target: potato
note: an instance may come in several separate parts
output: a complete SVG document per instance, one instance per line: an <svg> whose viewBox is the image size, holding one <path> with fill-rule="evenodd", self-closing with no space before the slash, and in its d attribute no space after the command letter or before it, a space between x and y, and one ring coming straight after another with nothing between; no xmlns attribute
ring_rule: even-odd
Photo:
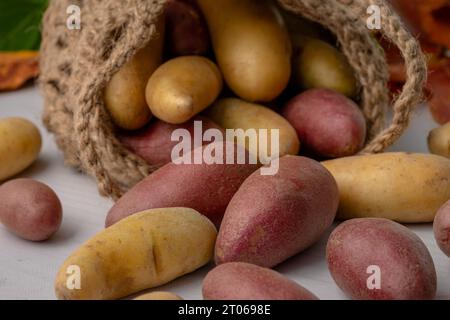
<svg viewBox="0 0 450 320"><path fill-rule="evenodd" d="M21 172L31 165L37 158L40 152L42 142L40 133L36 126L28 120L21 118L14 117L0 119L0 182L9 178Z"/></svg>
<svg viewBox="0 0 450 320"><path fill-rule="evenodd" d="M296 130L304 149L310 153L318 156L322 158L335 158L353 155L360 151L364 145L366 138L366 124L364 116L359 108L353 101L338 93L327 89L312 89L306 91L290 100L284 108L282 114L291 124Z"/></svg>
<svg viewBox="0 0 450 320"><path fill-rule="evenodd" d="M121 198L110 210L106 219L106 226L110 226L123 218L140 211L154 208L183 206L195 209L210 219L215 225L219 226L226 208L233 195L248 176L260 167L255 164L208 164L204 162L200 164L176 164L171 162L153 173L139 183ZM236 152L240 149L244 149L230 143L225 143ZM196 149L185 156L190 159L195 154ZM227 155L226 149L221 156L224 163ZM209 146L222 146L220 142L215 142ZM202 147L202 152L206 152L206 147Z"/></svg>
<svg viewBox="0 0 450 320"><path fill-rule="evenodd" d="M203 298L209 300L319 300L315 295L295 282L272 270L246 263L237 262L228 263L218 266L208 273L203 282Z"/></svg>
<svg viewBox="0 0 450 320"><path fill-rule="evenodd" d="M339 195L336 183L331 175L322 165L311 159L295 156L285 156L279 160L279 169L277 174L270 176L261 175L261 170L255 172L243 183L227 207L217 240L215 248L215 260L217 264L229 262L246 262L265 267L273 267L314 244L331 225L335 217L338 206Z"/></svg>
<svg viewBox="0 0 450 320"><path fill-rule="evenodd" d="M217 129L223 131L220 127L208 118L198 116L193 119L181 125L172 125L159 120L152 123L143 129L137 132L120 132L118 135L119 140L130 150L144 159L148 163L151 165L161 166L171 162L171 155L173 148L179 143L176 141L172 141L171 137L173 132L178 129L185 129L189 131L192 137L192 147L194 144L194 122L199 121L201 122L203 134L207 129ZM205 145L211 142L206 141L201 141Z"/></svg>
<svg viewBox="0 0 450 320"><path fill-rule="evenodd" d="M431 153L445 157L450 159L450 122L445 125L437 128L431 131L428 137L428 147Z"/></svg>
<svg viewBox="0 0 450 320"><path fill-rule="evenodd" d="M442 251L450 258L450 201L447 201L438 211L434 219L433 228L436 241Z"/></svg>
<svg viewBox="0 0 450 320"><path fill-rule="evenodd" d="M169 56L198 55L204 55L208 53L210 46L209 32L203 15L196 4L194 0L169 0L166 4L165 12L166 16L166 45Z"/></svg>
<svg viewBox="0 0 450 320"><path fill-rule="evenodd" d="M329 238L326 251L329 270L333 278L341 289L353 299L390 300L434 299L436 292L436 273L433 261L424 243L411 231L407 228L390 220L377 218L362 218L348 221L338 226L333 232Z"/></svg>
<svg viewBox="0 0 450 320"><path fill-rule="evenodd" d="M391 153L357 156L326 161L322 164L331 172L337 181L340 193L340 204L338 212L338 219L345 219L371 217L387 218L402 223L423 223L432 222L437 211L450 197L450 160L438 156L425 154Z"/></svg>
<svg viewBox="0 0 450 320"><path fill-rule="evenodd" d="M10 231L24 239L32 241L41 241L49 239L59 229L62 218L62 208L60 200L53 190L43 183L30 179L15 179L0 185L0 222Z"/></svg>
<svg viewBox="0 0 450 320"><path fill-rule="evenodd" d="M150 292L152 293L143 294L135 298L134 300L183 300L182 298L175 294L168 292Z"/></svg>
<svg viewBox="0 0 450 320"><path fill-rule="evenodd" d="M145 90L149 78L162 62L162 58L164 38L164 18L160 17L156 25L156 34L150 43L136 53L111 79L104 89L104 98L105 106L109 113L114 123L119 127L128 130L135 130L141 128L147 124L151 117L151 113L145 99Z"/></svg>
<svg viewBox="0 0 450 320"><path fill-rule="evenodd" d="M213 46L219 66L229 87L240 97L248 101L268 102L278 97L287 86L291 73L291 58L292 50L288 32L281 16L275 5L269 0L256 1L252 0L198 0L199 5L205 15L212 39Z"/></svg>
<svg viewBox="0 0 450 320"><path fill-rule="evenodd" d="M304 43L298 57L294 57L295 61L293 75L294 81L301 87L306 89L319 88L329 89L340 93L349 97L355 97L357 93L357 84L352 67L349 64L345 56L338 50L329 44L318 39L308 38Z"/></svg>
<svg viewBox="0 0 450 320"><path fill-rule="evenodd" d="M167 208L144 211L136 214L99 233L85 243L66 260L58 272L55 285L55 291L58 299L72 299L76 300L99 299L117 299L143 290L162 285L174 279L197 269L209 262L212 257L216 231L214 225L206 218L194 210L187 208ZM78 290L75 277L81 276Z"/></svg>
<svg viewBox="0 0 450 320"><path fill-rule="evenodd" d="M295 130L286 119L270 109L262 106L246 102L239 99L232 98L220 99L207 111L206 115L223 128L228 129L241 129L245 130L252 129L268 129L268 134L265 144L260 139L259 133L252 142L248 139L243 140L235 139L239 143L246 146L250 153L257 155L262 163L266 163L275 155L272 149L271 140L273 129L279 129L279 152L280 156L288 154L294 155L298 154L300 147L300 142Z"/></svg>
<svg viewBox="0 0 450 320"><path fill-rule="evenodd" d="M157 69L148 82L146 90L146 96L147 102L153 114L159 119L171 124L180 124L186 122L211 105L216 99L220 93L223 85L222 76L217 66L207 58L194 56L185 56L170 60Z"/></svg>

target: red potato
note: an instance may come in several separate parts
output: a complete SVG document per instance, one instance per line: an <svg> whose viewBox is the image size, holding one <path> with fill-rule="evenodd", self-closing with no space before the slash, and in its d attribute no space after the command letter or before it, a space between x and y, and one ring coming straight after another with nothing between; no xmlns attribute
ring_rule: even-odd
<svg viewBox="0 0 450 320"><path fill-rule="evenodd" d="M450 201L448 201L439 209L434 219L433 228L436 241L442 251L450 258Z"/></svg>
<svg viewBox="0 0 450 320"><path fill-rule="evenodd" d="M342 95L333 91L325 89L311 89L293 98L283 109L282 114L291 124L295 128L300 139L305 149L309 152L320 157L329 158L335 158L349 156L353 155L360 151L364 145L366 137L366 124L365 119L360 109L353 101Z"/></svg>
<svg viewBox="0 0 450 320"><path fill-rule="evenodd" d="M41 241L49 239L59 229L62 218L62 207L60 201L54 191L44 184L40 182L29 179L16 179L5 183L0 186L0 221L8 230L24 239L32 241Z"/></svg>
<svg viewBox="0 0 450 320"><path fill-rule="evenodd" d="M169 0L166 4L166 47L170 56L197 55L203 55L207 54L210 48L210 42L209 33L204 16L199 9L195 1L189 0Z"/></svg>
<svg viewBox="0 0 450 320"><path fill-rule="evenodd" d="M261 170L256 171L244 182L232 199L226 210L216 243L215 252L215 260L217 264L229 262L246 262L265 267L273 267L314 244L331 225L337 212L339 195L336 182L329 172L319 163L311 159L295 156L284 156L279 161L279 171L274 175L261 175Z"/></svg>
<svg viewBox="0 0 450 320"><path fill-rule="evenodd" d="M433 261L428 250L420 238L407 228L391 220L376 218L362 218L347 221L338 226L330 236L327 246L327 259L330 272L339 287L353 299L374 300L399 300L432 299L436 296L436 273Z"/></svg>
<svg viewBox="0 0 450 320"><path fill-rule="evenodd" d="M203 282L203 298L209 300L319 300L315 295L295 282L272 270L246 263L235 262L225 264L218 266L208 273Z"/></svg>
<svg viewBox="0 0 450 320"><path fill-rule="evenodd" d="M130 150L144 159L148 164L153 165L161 166L171 162L171 155L173 148L180 142L171 140L171 136L174 131L178 129L187 129L193 138L194 136L194 121L200 121L202 126L202 133L209 129L218 129L222 131L220 127L211 120L197 115L193 120L181 125L172 125L159 120L152 123L142 130L135 132L121 132L119 135L119 140ZM194 142L192 138L192 147L194 146ZM210 142L203 142L203 144L207 144Z"/></svg>
<svg viewBox="0 0 450 320"><path fill-rule="evenodd" d="M110 210L106 219L106 227L110 226L122 219L137 212L155 208L180 207L186 207L194 209L206 216L217 226L219 226L226 208L234 194L247 177L260 167L256 164L205 164L176 164L171 162L153 173L139 183L121 198ZM242 147L237 146L230 142L223 143L236 151L239 149L246 154L248 153ZM202 149L221 145L222 143L213 143ZM191 158L196 151L194 150L185 157ZM222 159L225 163L227 154L224 150Z"/></svg>

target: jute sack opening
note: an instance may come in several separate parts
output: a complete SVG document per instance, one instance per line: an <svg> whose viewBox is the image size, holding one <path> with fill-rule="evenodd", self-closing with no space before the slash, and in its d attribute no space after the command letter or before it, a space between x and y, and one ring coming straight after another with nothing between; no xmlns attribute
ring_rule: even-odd
<svg viewBox="0 0 450 320"><path fill-rule="evenodd" d="M104 107L102 91L111 78L133 55L156 35L155 22L164 9L165 0L52 0L44 18L40 65L41 69L40 86L45 100L44 123L55 136L58 146L64 153L66 163L82 170L95 177L101 194L117 199L132 186L157 169L123 147L115 136L115 129ZM393 143L406 130L413 107L421 102L423 85L426 79L426 63L418 43L405 28L400 19L384 0L278 0L283 8L323 25L335 34L356 75L361 88L361 107L366 118L369 132L363 153L379 153ZM393 116L390 124L385 124L386 113L390 103L387 81L389 76L387 63L381 48L366 25L367 9L372 4L381 7L381 23L383 35L400 49L407 65L407 81L401 93L393 103ZM67 7L74 4L81 8L81 30L71 30L67 28Z"/></svg>

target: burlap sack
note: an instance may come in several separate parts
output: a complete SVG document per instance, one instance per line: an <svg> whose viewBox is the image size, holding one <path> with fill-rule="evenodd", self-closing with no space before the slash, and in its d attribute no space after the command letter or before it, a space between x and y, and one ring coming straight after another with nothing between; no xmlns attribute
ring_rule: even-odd
<svg viewBox="0 0 450 320"><path fill-rule="evenodd" d="M48 129L54 134L59 148L63 151L67 164L81 169L97 179L100 193L116 199L132 186L156 169L123 147L113 134L115 130L103 106L102 91L114 73L151 39L155 32L154 23L158 15L163 12L165 0L52 0L44 19L40 66L42 71L40 85L45 100L44 121ZM407 127L412 109L421 101L423 85L426 79L426 63L418 43L405 28L399 18L383 0L278 0L284 8L323 25L336 35L343 51L348 58L361 86L361 105L370 131L364 153L380 153L398 138ZM399 47L406 61L408 79L401 93L393 104L393 119L387 127L384 122L390 97L387 90L388 70L384 55L366 25L366 11L370 4L377 4L382 10L382 32L386 38ZM81 7L81 30L69 30L66 25L68 6L74 4Z"/></svg>

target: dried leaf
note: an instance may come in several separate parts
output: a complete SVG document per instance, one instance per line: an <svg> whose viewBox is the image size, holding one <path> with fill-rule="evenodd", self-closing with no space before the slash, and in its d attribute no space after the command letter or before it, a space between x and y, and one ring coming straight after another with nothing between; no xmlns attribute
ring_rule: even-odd
<svg viewBox="0 0 450 320"><path fill-rule="evenodd" d="M38 58L38 52L32 51L20 51L18 52L0 52L0 91L15 90L21 87L29 80L37 77L39 73Z"/></svg>

